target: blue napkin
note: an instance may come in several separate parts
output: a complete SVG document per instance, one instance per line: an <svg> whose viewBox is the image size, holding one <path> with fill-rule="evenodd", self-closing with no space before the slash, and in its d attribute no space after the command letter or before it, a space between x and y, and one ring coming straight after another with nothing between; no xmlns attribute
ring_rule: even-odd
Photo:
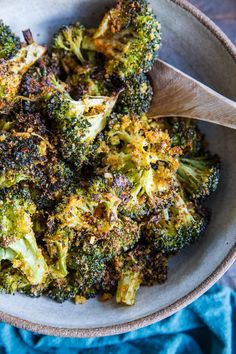
<svg viewBox="0 0 236 354"><path fill-rule="evenodd" d="M106 337L86 339L62 338L35 334L27 331L18 329L6 324L0 323L0 353L13 354L37 354L41 353L52 354L90 354L94 353L99 354L178 354L236 354L236 293L229 288L225 288L215 285L210 290L189 306L168 318L148 327L124 334Z"/></svg>

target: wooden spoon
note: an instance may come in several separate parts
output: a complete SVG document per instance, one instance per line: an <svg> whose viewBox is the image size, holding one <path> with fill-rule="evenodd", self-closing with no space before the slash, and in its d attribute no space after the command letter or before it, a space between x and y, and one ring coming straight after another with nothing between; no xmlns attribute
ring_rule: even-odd
<svg viewBox="0 0 236 354"><path fill-rule="evenodd" d="M150 74L153 82L154 95L150 111L149 116L157 118L158 117L166 117L177 116L197 119L236 129L236 102L233 101L223 96L201 83L168 64L160 60L157 60Z"/></svg>

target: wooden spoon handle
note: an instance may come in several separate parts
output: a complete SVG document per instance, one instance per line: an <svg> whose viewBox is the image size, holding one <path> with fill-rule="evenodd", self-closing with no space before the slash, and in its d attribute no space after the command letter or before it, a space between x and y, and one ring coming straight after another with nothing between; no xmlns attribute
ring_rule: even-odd
<svg viewBox="0 0 236 354"><path fill-rule="evenodd" d="M161 60L157 60L150 74L153 82L154 95L149 115L152 117L178 116L192 118L207 121L235 129L236 129L236 103L225 97L217 93L213 90Z"/></svg>

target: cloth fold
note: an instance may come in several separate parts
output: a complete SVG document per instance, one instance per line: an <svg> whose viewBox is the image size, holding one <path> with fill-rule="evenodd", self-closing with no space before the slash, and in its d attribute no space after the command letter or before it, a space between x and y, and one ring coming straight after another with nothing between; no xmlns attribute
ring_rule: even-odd
<svg viewBox="0 0 236 354"><path fill-rule="evenodd" d="M190 305L168 318L157 323L135 331L119 335L107 337L81 339L71 338L64 338L41 335L18 329L6 324L0 323L0 353L13 354L37 354L41 353L54 354L94 354L130 354L198 354L236 354L236 291L216 285Z"/></svg>

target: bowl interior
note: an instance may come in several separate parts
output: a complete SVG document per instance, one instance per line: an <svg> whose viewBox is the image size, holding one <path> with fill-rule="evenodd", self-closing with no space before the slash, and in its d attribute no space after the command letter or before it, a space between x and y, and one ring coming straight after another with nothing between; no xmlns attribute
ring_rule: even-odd
<svg viewBox="0 0 236 354"><path fill-rule="evenodd" d="M95 299L88 301L82 306L76 306L69 302L59 304L45 298L32 299L18 294L14 296L0 294L0 311L33 323L48 326L71 329L88 329L112 326L136 320L165 308L169 306L199 286L217 267L224 259L235 243L236 225L236 185L235 181L236 169L236 131L204 123L200 124L209 141L211 151L220 154L222 161L222 177L219 189L208 202L212 210L212 219L207 232L199 242L171 260L168 281L160 286L144 287L139 291L136 304L132 307L125 307L117 306L113 300L102 304ZM160 56L167 61L227 96L236 99L236 63L215 36L200 23L197 19L170 0L151 0L151 4L162 24L163 44ZM105 9L111 5L114 1L86 0L40 0L31 0L30 6L28 0L1 0L1 18L18 32L30 27L36 40L42 43L47 43L51 38L53 32L62 25L78 20L86 25L94 26L100 18Z"/></svg>

